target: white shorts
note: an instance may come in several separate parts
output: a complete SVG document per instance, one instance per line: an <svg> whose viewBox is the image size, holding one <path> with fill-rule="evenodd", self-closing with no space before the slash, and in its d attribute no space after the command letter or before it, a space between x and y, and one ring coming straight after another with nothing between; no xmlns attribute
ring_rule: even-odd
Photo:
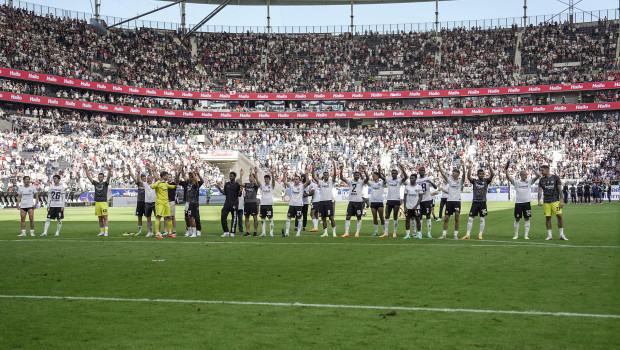
<svg viewBox="0 0 620 350"><path fill-rule="evenodd" d="M170 208L170 214L171 216L175 216L175 211L176 205L175 201L171 201L169 202Z"/></svg>

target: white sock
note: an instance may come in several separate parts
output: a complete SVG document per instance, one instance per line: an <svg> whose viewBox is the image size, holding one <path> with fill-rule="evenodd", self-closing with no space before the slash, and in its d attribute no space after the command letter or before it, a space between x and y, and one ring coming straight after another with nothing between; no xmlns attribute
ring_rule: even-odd
<svg viewBox="0 0 620 350"><path fill-rule="evenodd" d="M20 231L23 233L21 234L26 234L26 230L24 229Z"/></svg>
<svg viewBox="0 0 620 350"><path fill-rule="evenodd" d="M430 218L427 218L426 223L427 221L427 231L428 229L427 234L429 234L430 236L432 229L432 222ZM420 234L422 233L420 229Z"/></svg>
<svg viewBox="0 0 620 350"><path fill-rule="evenodd" d="M357 223L356 235L357 234L359 234L362 226L362 220L358 220Z"/></svg>
<svg viewBox="0 0 620 350"><path fill-rule="evenodd" d="M394 219L393 226L393 234L396 234L397 233L398 223L398 219L396 219L395 221Z"/></svg>
<svg viewBox="0 0 620 350"><path fill-rule="evenodd" d="M388 234L389 222L389 220L386 220L384 224L383 229L384 234Z"/></svg>
<svg viewBox="0 0 620 350"><path fill-rule="evenodd" d="M262 234L265 234L266 225L266 221L264 220L262 220Z"/></svg>
<svg viewBox="0 0 620 350"><path fill-rule="evenodd" d="M272 218L269 219L270 223L270 235L273 235L274 229L274 222Z"/></svg>
<svg viewBox="0 0 620 350"><path fill-rule="evenodd" d="M467 236L469 236L473 225L473 219L474 221L473 217L469 217L467 225Z"/></svg>
<svg viewBox="0 0 620 350"><path fill-rule="evenodd" d="M36 230L32 229L30 231L31 234L34 234L34 231Z"/></svg>
<svg viewBox="0 0 620 350"><path fill-rule="evenodd" d="M374 224L374 233L378 233L378 224Z"/></svg>
<svg viewBox="0 0 620 350"><path fill-rule="evenodd" d="M59 234L62 226L62 220L58 219L57 222L57 227L56 234Z"/></svg>
<svg viewBox="0 0 620 350"><path fill-rule="evenodd" d="M285 232L287 236L289 233L290 228L291 220L289 217L286 221Z"/></svg>
<svg viewBox="0 0 620 350"><path fill-rule="evenodd" d="M104 229L105 232L108 232L108 228L107 225Z"/></svg>
<svg viewBox="0 0 620 350"><path fill-rule="evenodd" d="M324 234L327 235L328 233L328 228L326 227L324 227Z"/></svg>
<svg viewBox="0 0 620 350"><path fill-rule="evenodd" d="M345 220L345 234L349 234L349 230L351 222L350 220Z"/></svg>
<svg viewBox="0 0 620 350"><path fill-rule="evenodd" d="M336 232L336 226L333 226L332 228L332 232L335 236Z"/></svg>
<svg viewBox="0 0 620 350"><path fill-rule="evenodd" d="M563 232L563 228L559 228L559 232L560 236L564 236Z"/></svg>
<svg viewBox="0 0 620 350"><path fill-rule="evenodd" d="M51 220L52 219L46 219L46 221L44 227L44 232L42 233L47 234L49 226L50 226Z"/></svg>
<svg viewBox="0 0 620 350"><path fill-rule="evenodd" d="M528 237L529 232L530 228L530 222L529 220L524 222L525 232L525 237Z"/></svg>
<svg viewBox="0 0 620 350"><path fill-rule="evenodd" d="M414 224L412 228L413 232L414 237L416 234L417 236L417 231L415 223ZM421 231L420 229L420 233L421 235Z"/></svg>
<svg viewBox="0 0 620 350"><path fill-rule="evenodd" d="M296 233L298 235L300 235L302 227L302 224L300 223L297 228Z"/></svg>
<svg viewBox="0 0 620 350"><path fill-rule="evenodd" d="M319 228L318 227L318 218L313 218L312 221L314 228L315 229Z"/></svg>
<svg viewBox="0 0 620 350"><path fill-rule="evenodd" d="M515 237L518 237L519 229L520 225L519 221L515 221L514 223L514 227ZM526 224L524 225L527 225L527 221Z"/></svg>
<svg viewBox="0 0 620 350"><path fill-rule="evenodd" d="M552 237L552 230L547 230L548 236L548 237Z"/></svg>
<svg viewBox="0 0 620 350"><path fill-rule="evenodd" d="M406 235L407 237L410 236L410 230L406 230L408 229L404 230L406 231Z"/></svg>
<svg viewBox="0 0 620 350"><path fill-rule="evenodd" d="M480 219L480 228L479 235L482 235L485 227L485 219L486 218L482 217Z"/></svg>
<svg viewBox="0 0 620 350"><path fill-rule="evenodd" d="M442 233L443 236L446 236L447 234L447 230L443 230Z"/></svg>
<svg viewBox="0 0 620 350"><path fill-rule="evenodd" d="M458 231L455 230L454 233L455 236L458 236Z"/></svg>
<svg viewBox="0 0 620 350"><path fill-rule="evenodd" d="M140 224L138 227L138 233L141 233L142 229L142 227Z"/></svg>

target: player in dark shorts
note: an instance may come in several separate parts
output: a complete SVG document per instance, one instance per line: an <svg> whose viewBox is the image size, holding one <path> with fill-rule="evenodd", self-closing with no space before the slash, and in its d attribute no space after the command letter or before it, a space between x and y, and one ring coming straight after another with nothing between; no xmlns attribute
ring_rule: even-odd
<svg viewBox="0 0 620 350"><path fill-rule="evenodd" d="M274 226L273 219L273 193L275 186L275 177L274 170L270 168L270 174L266 174L264 177L264 184L261 184L257 177L256 180L257 185L261 190L260 216L262 224L262 232L260 237L266 237L266 223L265 219L268 219L270 223L270 237L273 237Z"/></svg>
<svg viewBox="0 0 620 350"><path fill-rule="evenodd" d="M237 209L239 202L239 196L241 192L241 184L236 179L236 172L230 172L229 177L229 182L225 183L223 188L218 184L216 184L216 188L223 194L226 196L224 205L221 211L221 224L224 232L220 237L234 237L235 230L237 223ZM231 232L228 228L228 215L231 214ZM243 177L243 168L240 171L240 177Z"/></svg>
<svg viewBox="0 0 620 350"><path fill-rule="evenodd" d="M179 183L183 187L186 192L185 200L187 204L187 209L185 213L189 221L189 237L197 237L198 224L200 219L199 212L199 202L200 188L204 183L204 179L200 175L198 171L190 171L188 180L187 182ZM182 168L181 172L185 172Z"/></svg>
<svg viewBox="0 0 620 350"><path fill-rule="evenodd" d="M185 201L184 216L186 224L187 231L184 237L194 237L199 236L202 229L201 224L199 208L199 204L192 210L190 210L190 202L187 197L192 195L188 193L188 189L191 187L190 174L185 174L183 166L180 169L181 174L180 176L182 180L178 183L183 189L183 197ZM197 170L193 170L194 176L200 184L199 189L205 182L203 178L202 178ZM193 226L191 220L192 216L194 219L195 226ZM190 229L193 227L195 227L195 230Z"/></svg>
<svg viewBox="0 0 620 350"><path fill-rule="evenodd" d="M420 207L423 197L423 191L421 186L417 182L417 175L412 173L409 177L409 183L405 186L404 195L404 205L406 213L405 231L406 235L404 239L416 238L417 239L422 239L422 232L421 219L422 215ZM413 231L413 236L410 235L411 219L415 220Z"/></svg>
<svg viewBox="0 0 620 350"><path fill-rule="evenodd" d="M350 190L349 195L349 202L347 208L345 224L345 233L340 237L349 237L349 232L351 221L351 217L355 216L357 219L357 227L355 237L359 237L362 224L362 217L364 206L362 195L363 188L366 182L361 175L365 170L361 165L358 171L353 172L353 179L349 180L344 177L344 166L341 165L340 170L340 179L342 182L347 184Z"/></svg>
<svg viewBox="0 0 620 350"><path fill-rule="evenodd" d="M551 218L554 214L557 218L560 236L560 240L568 240L563 233L563 219L562 212L563 204L559 197L562 189L561 185L561 181L559 177L550 173L550 169L548 165L541 166L542 176L539 182L538 205L543 207L546 220L547 236L546 240L552 240L552 227Z"/></svg>
<svg viewBox="0 0 620 350"><path fill-rule="evenodd" d="M246 233L244 236L251 236L249 235L257 236L258 226L258 202L257 195L259 187L257 182L257 178L258 168L254 168L254 172L250 171L249 178L249 182L242 184L245 192L244 197L244 210ZM254 223L254 230L252 235L250 232L250 217L253 217Z"/></svg>
<svg viewBox="0 0 620 350"><path fill-rule="evenodd" d="M138 218L138 230L137 235L142 235L143 218L146 210L145 205L145 190L146 174L140 174L140 168L138 167L135 173L141 176L138 178L135 177L130 167L128 165L127 169L130 176L138 188L137 202L135 214Z"/></svg>
<svg viewBox="0 0 620 350"><path fill-rule="evenodd" d="M449 221L450 216L454 215L455 219L455 224L454 239L458 239L459 223L461 204L461 193L465 178L465 168L463 160L461 163L462 173L457 167L453 168L451 176L448 177L442 169L441 164L438 159L437 166L441 175L448 185L447 191L448 195L446 203L446 208L444 216L444 222L442 235L438 239L444 239L446 238Z"/></svg>
<svg viewBox="0 0 620 350"><path fill-rule="evenodd" d="M576 204L577 202L576 193L576 189L574 184L571 184L570 188L570 192L571 204Z"/></svg>
<svg viewBox="0 0 620 350"><path fill-rule="evenodd" d="M470 162L468 169L467 178L473 186L473 198L468 220L466 237L465 236L460 239L470 239L470 234L473 224L474 218L479 215L480 219L480 229L478 239L483 239L483 233L485 225L485 217L487 214L487 202L486 204L488 188L494 177L496 175L490 165L490 158L487 162L490 174L488 178L486 178L485 170L481 169L477 170L477 178L474 179L471 175L472 166Z"/></svg>

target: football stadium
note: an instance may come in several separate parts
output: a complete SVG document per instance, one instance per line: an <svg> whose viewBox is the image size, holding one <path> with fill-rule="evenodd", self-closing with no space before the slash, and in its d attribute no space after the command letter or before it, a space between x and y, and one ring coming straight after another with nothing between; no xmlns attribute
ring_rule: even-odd
<svg viewBox="0 0 620 350"><path fill-rule="evenodd" d="M104 13L100 5L119 0L91 0L92 12L23 1L0 0L0 267L0 349L620 349L620 66L620 9L574 0L560 1L567 9L549 14L531 13L532 2L517 1L522 12L501 19L442 21L442 12L461 1L428 0L170 0L141 2L137 16ZM280 25L273 15L279 8L350 9L339 25ZM360 7L389 12L392 6L432 9L433 23L358 24ZM257 27L240 16L230 25L212 24L229 9L252 10L266 23ZM151 20L163 11L177 11L168 21ZM488 0L469 0L474 7Z"/></svg>

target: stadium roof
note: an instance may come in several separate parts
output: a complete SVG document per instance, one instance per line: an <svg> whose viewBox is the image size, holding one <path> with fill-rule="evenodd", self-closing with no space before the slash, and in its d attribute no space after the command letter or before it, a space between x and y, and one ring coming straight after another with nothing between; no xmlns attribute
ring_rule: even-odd
<svg viewBox="0 0 620 350"><path fill-rule="evenodd" d="M352 0L274 0L270 0L270 6L294 6L317 5L350 5ZM354 0L354 5L375 4L406 3L429 2L433 2L436 0ZM266 6L268 2L267 0L232 0L229 5L252 6ZM186 3L209 4L218 5L222 3L222 0L186 0ZM438 0L441 1L452 1L450 0ZM171 0L161 0L164 1L173 1Z"/></svg>

